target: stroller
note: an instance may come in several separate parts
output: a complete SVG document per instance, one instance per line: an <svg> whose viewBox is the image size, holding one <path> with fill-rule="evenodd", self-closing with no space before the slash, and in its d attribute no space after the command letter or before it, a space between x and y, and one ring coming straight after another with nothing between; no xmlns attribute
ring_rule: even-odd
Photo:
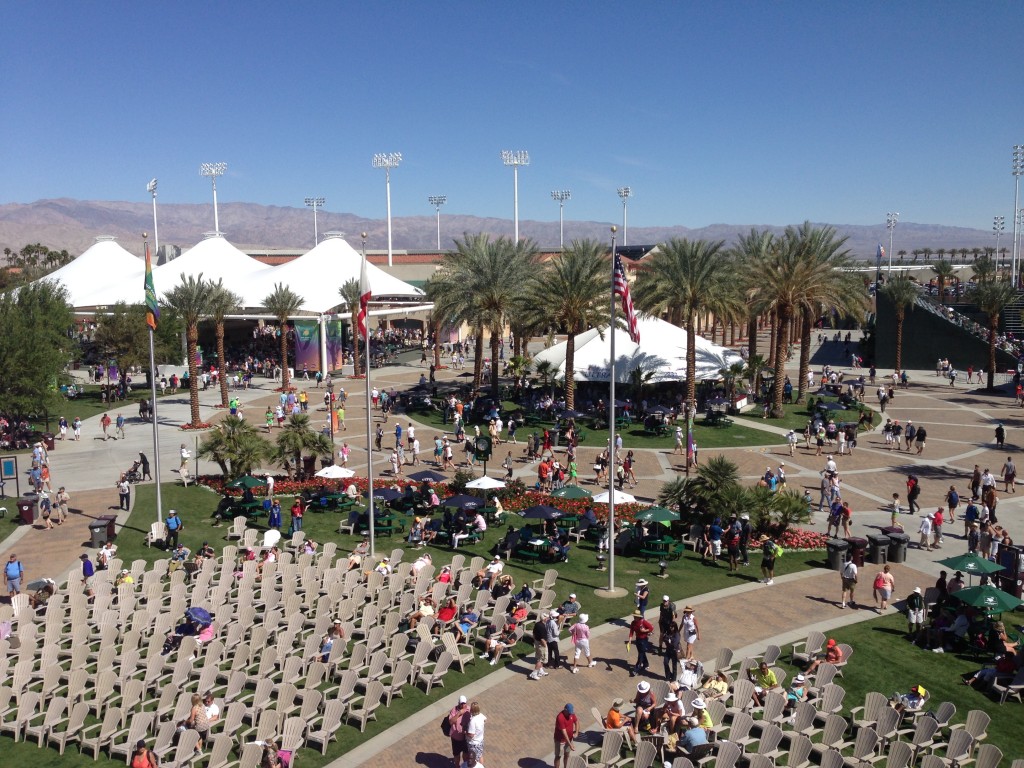
<svg viewBox="0 0 1024 768"><path fill-rule="evenodd" d="M133 464L130 469L125 472L125 477L126 481L133 484L136 483L141 482L142 476L140 471L141 462L137 460Z"/></svg>

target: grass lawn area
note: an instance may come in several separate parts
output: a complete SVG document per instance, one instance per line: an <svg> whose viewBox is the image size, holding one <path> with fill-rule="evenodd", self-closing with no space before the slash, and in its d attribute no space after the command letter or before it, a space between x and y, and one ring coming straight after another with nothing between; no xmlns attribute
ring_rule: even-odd
<svg viewBox="0 0 1024 768"><path fill-rule="evenodd" d="M987 741L999 747L1004 753L1004 765L1008 765L1010 760L1024 755L1024 731L1021 727L1022 708L1020 704L1012 700L1002 706L984 693L964 685L962 676L977 671L983 665L968 654L936 653L916 647L905 638L906 623L902 614L892 612L885 616L839 629L827 635L852 646L854 651L842 677L836 680L847 692L844 702L844 714L848 715L851 708L863 705L867 691L878 691L889 697L896 691L904 693L918 683L932 692L928 709L936 709L942 701L952 701L958 710L952 722L962 723L971 709L985 710L992 717ZM791 680L797 670L789 664L788 648L784 648L779 665L789 673L787 680ZM1018 625L1024 618L1020 611L1003 617L1008 627Z"/></svg>
<svg viewBox="0 0 1024 768"><path fill-rule="evenodd" d="M788 430L791 429L802 434L812 416L807 408L807 402L796 404L783 404L785 415L782 419L761 419L759 406L743 415L736 418L737 422L753 421ZM860 412L856 410L832 411L837 422L844 420L855 421L860 418ZM879 423L880 417L877 411L871 410L873 426ZM827 402L836 402L837 398L822 398L812 395L817 403L823 399Z"/></svg>
<svg viewBox="0 0 1024 768"><path fill-rule="evenodd" d="M8 498L0 501L0 506L5 506L7 509L7 514L4 518L0 519L0 543L4 540L18 529L19 525L18 520L18 512L16 504L17 498L8 496Z"/></svg>

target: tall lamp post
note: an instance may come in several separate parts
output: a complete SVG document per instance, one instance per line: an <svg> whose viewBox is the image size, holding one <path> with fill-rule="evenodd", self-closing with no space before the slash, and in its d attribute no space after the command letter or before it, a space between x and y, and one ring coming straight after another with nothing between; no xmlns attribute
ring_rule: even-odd
<svg viewBox="0 0 1024 768"><path fill-rule="evenodd" d="M392 153L378 153L373 156L372 161L373 168L384 168L386 175L387 220L388 259L388 267L393 266L392 233L391 199L390 192L390 170L399 166L402 160L402 155L399 151Z"/></svg>
<svg viewBox="0 0 1024 768"><path fill-rule="evenodd" d="M334 410L335 406L334 395L334 382L332 380L327 382L326 386L328 395L328 417L330 438L332 445L332 464L333 462L334 428Z"/></svg>
<svg viewBox="0 0 1024 768"><path fill-rule="evenodd" d="M1011 275L1015 290L1018 283L1018 270L1020 255L1020 249L1019 245L1020 233L1019 183L1021 175L1024 175L1024 144L1013 145L1012 162L1012 173L1015 179L1014 216L1014 222Z"/></svg>
<svg viewBox="0 0 1024 768"><path fill-rule="evenodd" d="M886 215L886 227L889 233L889 246L887 280L891 275L893 250L893 233L899 218L899 212L888 212Z"/></svg>
<svg viewBox="0 0 1024 768"><path fill-rule="evenodd" d="M560 250L564 250L564 202L571 199L571 190L557 190L551 192L551 198L559 203L559 212Z"/></svg>
<svg viewBox="0 0 1024 768"><path fill-rule="evenodd" d="M519 240L518 186L518 167L529 165L530 160L528 151L522 150L516 151L502 150L501 157L504 165L513 167L514 177L514 240L517 244Z"/></svg>
<svg viewBox="0 0 1024 768"><path fill-rule="evenodd" d="M325 197L306 197L304 200L305 205L312 208L313 212L314 234L314 246L318 245L317 208L322 208L325 203Z"/></svg>
<svg viewBox="0 0 1024 768"><path fill-rule="evenodd" d="M429 196L428 199L429 204L435 207L436 213L437 239L437 249L441 250L440 221L440 209L447 201L446 195L438 195L436 196Z"/></svg>
<svg viewBox="0 0 1024 768"><path fill-rule="evenodd" d="M995 216L993 222L993 233L995 237L995 263L999 264L999 243L1002 232L1005 231L1005 216Z"/></svg>
<svg viewBox="0 0 1024 768"><path fill-rule="evenodd" d="M623 209L623 234L622 243L625 247L628 243L627 239L628 235L627 222L627 200L634 195L630 186L625 186L617 189L617 194L622 199Z"/></svg>
<svg viewBox="0 0 1024 768"><path fill-rule="evenodd" d="M147 191L151 194L152 198L154 229L154 253L158 255L159 253L159 243L157 223L157 186L158 182L156 178L153 178L147 185Z"/></svg>
<svg viewBox="0 0 1024 768"><path fill-rule="evenodd" d="M215 233L220 234L219 225L216 178L225 174L227 166L223 161L216 163L202 163L200 167L200 175L211 178L213 195L213 199L215 223Z"/></svg>

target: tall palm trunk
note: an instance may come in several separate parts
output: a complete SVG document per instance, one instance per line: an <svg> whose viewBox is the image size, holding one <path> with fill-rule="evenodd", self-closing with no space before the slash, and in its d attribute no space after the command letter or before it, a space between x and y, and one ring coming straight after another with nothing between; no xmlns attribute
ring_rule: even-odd
<svg viewBox="0 0 1024 768"><path fill-rule="evenodd" d="M783 396L783 382L785 373L784 358L784 348L785 338L789 328L789 323L792 316L792 307L784 304L779 307L776 322L776 365L774 369L773 390L773 397L771 413L772 418L782 418L785 414L782 404Z"/></svg>
<svg viewBox="0 0 1024 768"><path fill-rule="evenodd" d="M481 385L482 379L484 344L482 334L484 328L480 325L475 329L474 350L474 362L473 385L474 390L478 390Z"/></svg>
<svg viewBox="0 0 1024 768"><path fill-rule="evenodd" d="M219 320L216 324L216 346L218 358L218 365L221 399L221 407L227 407L229 402L227 376L227 370L225 358L225 347L224 343L225 335L224 320Z"/></svg>
<svg viewBox="0 0 1024 768"><path fill-rule="evenodd" d="M496 402L499 396L499 356L501 340L500 333L496 334L492 331L490 339L491 363L491 390L492 396Z"/></svg>
<svg viewBox="0 0 1024 768"><path fill-rule="evenodd" d="M773 310L771 314L769 335L770 345L767 367L775 371L779 367L777 363L779 342L778 344L778 330L779 326L777 312Z"/></svg>
<svg viewBox="0 0 1024 768"><path fill-rule="evenodd" d="M360 346L362 339L359 334L358 325L357 310L353 309L351 316L352 342L353 344L353 364L354 362L353 374L357 376L361 374L361 353Z"/></svg>
<svg viewBox="0 0 1024 768"><path fill-rule="evenodd" d="M280 321L281 345L282 386L282 391L286 391L289 387L290 379L287 356L287 330L284 319Z"/></svg>
<svg viewBox="0 0 1024 768"><path fill-rule="evenodd" d="M999 315L997 314L989 317L989 359L987 367L987 389L991 390L994 389L994 381L996 361L996 340L998 329L999 319Z"/></svg>
<svg viewBox="0 0 1024 768"><path fill-rule="evenodd" d="M757 318L751 318L747 325L748 359L750 359L757 355L758 345L758 341L757 337L758 331L758 323Z"/></svg>
<svg viewBox="0 0 1024 768"><path fill-rule="evenodd" d="M903 328L905 316L905 311L901 305L897 305L896 310L896 328L895 341L896 345L895 362L895 371L902 371L902 355L903 333Z"/></svg>
<svg viewBox="0 0 1024 768"><path fill-rule="evenodd" d="M575 340L576 334L575 329L570 329L567 335L566 344L565 367L565 383L566 405L567 409L571 410L575 410L575 383L574 374Z"/></svg>
<svg viewBox="0 0 1024 768"><path fill-rule="evenodd" d="M441 365L441 343L440 339L441 331L441 324L439 320L433 319L431 324L434 343L433 356L435 369L439 369Z"/></svg>
<svg viewBox="0 0 1024 768"><path fill-rule="evenodd" d="M801 342L799 372L799 381L797 402L803 402L807 387L807 375L809 368L810 349L811 345L812 321L810 312L804 310L801 321Z"/></svg>
<svg viewBox="0 0 1024 768"><path fill-rule="evenodd" d="M198 324L191 324L187 327L186 334L187 363L189 374L190 406L191 423L193 427L198 427L201 423L199 407L198 372L198 368L196 359L198 343Z"/></svg>

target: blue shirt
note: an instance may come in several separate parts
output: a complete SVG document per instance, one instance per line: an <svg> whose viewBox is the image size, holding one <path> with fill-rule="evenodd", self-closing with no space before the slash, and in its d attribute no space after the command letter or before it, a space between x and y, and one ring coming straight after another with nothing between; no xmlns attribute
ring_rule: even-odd
<svg viewBox="0 0 1024 768"><path fill-rule="evenodd" d="M94 576L95 571L93 563L90 560L86 559L82 561L82 570L84 578L90 578Z"/></svg>
<svg viewBox="0 0 1024 768"><path fill-rule="evenodd" d="M706 731L702 728L698 726L686 730L683 735L679 743L681 744L683 749L688 752L692 751L696 747L708 743Z"/></svg>
<svg viewBox="0 0 1024 768"><path fill-rule="evenodd" d="M174 515L167 518L166 522L167 528L171 531L177 530L181 524L180 518Z"/></svg>

